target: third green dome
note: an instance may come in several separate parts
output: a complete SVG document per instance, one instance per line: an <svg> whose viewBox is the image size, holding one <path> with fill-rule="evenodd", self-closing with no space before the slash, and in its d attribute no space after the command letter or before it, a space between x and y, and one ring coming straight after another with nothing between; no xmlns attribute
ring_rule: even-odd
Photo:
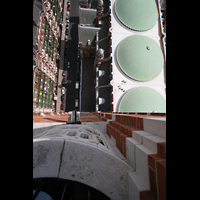
<svg viewBox="0 0 200 200"><path fill-rule="evenodd" d="M136 87L131 89L123 95L119 103L118 110L118 112L150 112L166 113L166 101L162 95L159 92L152 88L146 87Z"/></svg>

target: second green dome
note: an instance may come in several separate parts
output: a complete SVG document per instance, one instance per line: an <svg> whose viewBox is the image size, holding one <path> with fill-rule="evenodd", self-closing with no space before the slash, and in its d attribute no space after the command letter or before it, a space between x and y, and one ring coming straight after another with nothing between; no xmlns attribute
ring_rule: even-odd
<svg viewBox="0 0 200 200"><path fill-rule="evenodd" d="M154 40L146 36L137 35L133 35L127 37L120 42L117 48L116 53L116 58L119 66L124 73L131 78L138 81L148 81L153 79L159 75L163 68L164 61L163 54L160 47L159 46Z"/></svg>
<svg viewBox="0 0 200 200"><path fill-rule="evenodd" d="M129 28L138 31L145 31L151 29L156 23L158 19L158 14L157 7L155 1L156 0L116 0L115 7L115 12L118 18L121 22L123 24Z"/></svg>

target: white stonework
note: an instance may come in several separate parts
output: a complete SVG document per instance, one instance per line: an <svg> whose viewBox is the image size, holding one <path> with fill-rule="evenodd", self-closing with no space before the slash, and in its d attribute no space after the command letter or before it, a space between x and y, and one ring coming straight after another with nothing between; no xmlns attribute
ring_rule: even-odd
<svg viewBox="0 0 200 200"><path fill-rule="evenodd" d="M77 181L81 183L86 184L100 191L113 200L128 200L128 172L133 171L133 168L121 159L115 156L103 133L91 127L84 125L71 125L58 125L34 136L33 143L33 178L51 177Z"/></svg>
<svg viewBox="0 0 200 200"><path fill-rule="evenodd" d="M139 191L140 186L140 182L144 183L142 185L147 189L145 190L150 190L149 170L148 167L148 155L153 154L157 154L157 143L162 142L166 142L166 118L144 118L144 130L146 131L132 131L132 137L128 138L126 138L126 157L128 161L133 168L134 169L134 173L128 173L133 175L135 173L137 174L136 179L131 180L130 183L134 182L133 183L133 187L135 187L135 185L139 184L136 189L136 191L138 190ZM132 196L136 196L138 195L134 193L129 191L129 199L133 199L132 198ZM137 181L138 179L139 177L139 181ZM132 177L134 176L129 176ZM131 198L130 197L131 194Z"/></svg>

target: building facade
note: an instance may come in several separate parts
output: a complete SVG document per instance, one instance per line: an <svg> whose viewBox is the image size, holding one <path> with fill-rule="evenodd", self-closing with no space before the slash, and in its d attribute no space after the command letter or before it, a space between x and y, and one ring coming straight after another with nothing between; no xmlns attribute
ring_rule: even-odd
<svg viewBox="0 0 200 200"><path fill-rule="evenodd" d="M59 59L60 37L62 22L63 0L35 0L33 3L33 113L50 113L55 112L56 96L57 79L57 75Z"/></svg>
<svg viewBox="0 0 200 200"><path fill-rule="evenodd" d="M79 1L79 27L78 25L79 37L80 55L81 59L93 59L94 65L93 69L94 87L94 93L96 101L95 104L95 111L101 111L108 112L113 111L113 107L112 103L113 97L112 91L113 91L112 85L109 83L112 79L112 68L111 64L112 62L111 53L112 51L111 44L112 46L111 33L109 29L111 26L111 0L102 1L104 0L98 0L96 1L90 1L83 5L83 1ZM83 63L83 68L86 67Z"/></svg>
<svg viewBox="0 0 200 200"><path fill-rule="evenodd" d="M166 51L166 11L165 0L72 0L79 2L79 23L78 28L79 50L81 61L81 70L82 88L85 78L93 81L85 81L85 89L80 93L83 103L83 96L89 108L94 107L94 111L86 111L82 110L62 113L48 113L41 116L33 115L33 200L44 195L50 200L64 199L117 200L166 200L166 86ZM54 103L55 98L50 96L55 94L56 80L52 75L56 75L57 71L53 68L59 60L59 34L55 29L58 40L53 40L56 45L54 49L43 37L50 38L49 33L55 37L48 20L50 15L45 14L46 4L50 12L55 7L45 1L44 12L38 2L36 8L40 7L43 16L41 25L40 18L35 18L33 23L36 31L42 26L44 34L38 34L36 40L38 44L34 43L33 48L35 59L34 75L33 79L38 97L36 108L43 112L52 109L46 107ZM89 101L92 94L95 101ZM51 62L54 63L51 69Z"/></svg>

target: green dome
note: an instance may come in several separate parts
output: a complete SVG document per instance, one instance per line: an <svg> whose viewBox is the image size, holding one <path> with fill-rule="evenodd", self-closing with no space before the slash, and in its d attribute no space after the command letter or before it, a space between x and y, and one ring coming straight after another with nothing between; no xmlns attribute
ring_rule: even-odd
<svg viewBox="0 0 200 200"><path fill-rule="evenodd" d="M124 94L120 101L118 108L118 112L151 112L166 113L166 102L162 95L154 89L146 87L136 87L129 90L129 91Z"/></svg>
<svg viewBox="0 0 200 200"><path fill-rule="evenodd" d="M117 48L116 54L116 58L119 66L124 73L131 78L138 81L148 81L153 79L157 76L159 75L162 70L164 62L163 54L158 44L152 39L146 36L134 35L127 37L120 42Z"/></svg>
<svg viewBox="0 0 200 200"><path fill-rule="evenodd" d="M156 0L116 0L115 7L115 12L118 18L121 22L123 24L129 28L138 31L145 31L151 29L156 23L158 19L158 14L157 7L155 1Z"/></svg>

